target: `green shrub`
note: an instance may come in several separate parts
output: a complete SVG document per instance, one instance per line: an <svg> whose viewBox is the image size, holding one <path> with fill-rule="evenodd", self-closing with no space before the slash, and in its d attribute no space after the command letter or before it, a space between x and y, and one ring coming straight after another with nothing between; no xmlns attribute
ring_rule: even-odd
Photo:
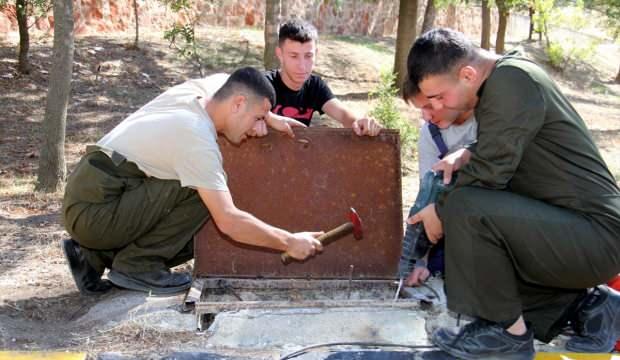
<svg viewBox="0 0 620 360"><path fill-rule="evenodd" d="M557 69L561 69L564 64L564 52L562 46L558 43L553 42L546 50L550 63L553 67Z"/></svg>
<svg viewBox="0 0 620 360"><path fill-rule="evenodd" d="M551 42L549 47L546 50L551 65L558 70L562 71L568 67L577 63L581 63L588 62L594 55L599 42L595 41L588 41L577 44L573 39L567 40L562 43L558 42Z"/></svg>
<svg viewBox="0 0 620 360"><path fill-rule="evenodd" d="M375 102L373 109L368 114L381 122L385 128L392 129L400 130L401 148L401 155L408 158L412 155L415 148L418 136L418 129L412 123L402 116L396 105L398 91L395 87L395 75L389 71L382 71L380 75L380 82L376 89L370 92L370 96Z"/></svg>
<svg viewBox="0 0 620 360"><path fill-rule="evenodd" d="M588 62L593 57L600 42L594 38L582 37L573 37L560 33L553 33L553 39L547 45L546 51L552 66L561 71L575 64ZM567 28L575 32L582 32L592 26L592 17L591 12L585 11L584 0L575 0L574 5L551 8L549 25L558 28Z"/></svg>

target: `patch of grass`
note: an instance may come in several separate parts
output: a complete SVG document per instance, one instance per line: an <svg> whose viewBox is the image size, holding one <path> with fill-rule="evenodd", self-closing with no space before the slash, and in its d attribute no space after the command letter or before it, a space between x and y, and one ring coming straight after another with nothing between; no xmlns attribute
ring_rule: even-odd
<svg viewBox="0 0 620 360"><path fill-rule="evenodd" d="M34 191L37 179L36 173L27 175L14 175L0 178L0 187L2 190L0 193L0 213L14 215L19 217L32 215L47 212L53 209L59 208L63 198L64 190L53 193L44 193Z"/></svg>
<svg viewBox="0 0 620 360"><path fill-rule="evenodd" d="M607 86L601 83L595 81L590 84L590 87L593 93L599 95L608 95L610 92Z"/></svg>
<svg viewBox="0 0 620 360"><path fill-rule="evenodd" d="M331 40L347 42L348 43L361 46L366 48L380 53L394 55L394 47L378 42L377 39L372 38L368 37L352 36L348 35L330 35L327 37Z"/></svg>
<svg viewBox="0 0 620 360"><path fill-rule="evenodd" d="M202 57L206 68L212 70L225 68L231 70L241 66L247 66L262 67L262 50L253 46L247 41L246 41L241 44L231 44L227 42L218 42L220 43L211 42L206 48L205 52L207 56Z"/></svg>
<svg viewBox="0 0 620 360"><path fill-rule="evenodd" d="M36 180L36 175L15 175L13 176L0 178L0 186L3 190L0 195L10 197L18 196L33 193Z"/></svg>

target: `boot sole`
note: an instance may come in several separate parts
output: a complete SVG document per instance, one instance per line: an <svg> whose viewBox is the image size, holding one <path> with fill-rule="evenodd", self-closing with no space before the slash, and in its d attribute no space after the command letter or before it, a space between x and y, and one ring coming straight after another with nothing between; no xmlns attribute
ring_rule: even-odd
<svg viewBox="0 0 620 360"><path fill-rule="evenodd" d="M191 286L191 281L186 284L174 287L156 287L139 280L135 279L116 271L113 270L108 273L108 279L115 285L122 288L145 292L157 295L167 295L180 293L188 290Z"/></svg>

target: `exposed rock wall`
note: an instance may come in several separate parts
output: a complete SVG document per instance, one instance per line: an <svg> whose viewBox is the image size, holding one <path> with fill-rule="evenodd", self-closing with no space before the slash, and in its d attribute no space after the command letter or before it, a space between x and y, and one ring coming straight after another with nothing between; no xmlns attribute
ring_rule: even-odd
<svg viewBox="0 0 620 360"><path fill-rule="evenodd" d="M321 33L365 35L376 37L395 35L398 17L398 0L378 0L373 2L367 1L345 0L339 2L339 7L335 1L281 0L283 7L281 18L300 17L310 21L315 24ZM74 0L74 14L77 34L90 34L131 30L134 25L133 0ZM191 0L193 8L192 15L197 17L202 23L236 27L248 26L262 28L264 22L265 0ZM157 0L138 0L140 28L160 29L168 26L173 22L183 23L187 21L187 13L174 13ZM445 8L439 11L436 21L436 26L450 26L474 36L479 33L480 9L472 5L460 5L450 14ZM0 36L10 31L17 31L14 6L10 5L0 11ZM53 27L52 11L39 18L30 17L30 22L35 24L32 29L47 32ZM419 1L421 8L418 13L423 16L423 1ZM422 21L421 16L418 20L419 27ZM492 19L495 28L496 19Z"/></svg>

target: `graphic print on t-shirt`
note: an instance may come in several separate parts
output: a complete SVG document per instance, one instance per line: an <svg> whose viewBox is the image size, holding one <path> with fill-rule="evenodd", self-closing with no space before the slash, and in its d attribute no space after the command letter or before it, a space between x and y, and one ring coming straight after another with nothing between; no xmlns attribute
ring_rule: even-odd
<svg viewBox="0 0 620 360"><path fill-rule="evenodd" d="M271 110L276 114L296 119L302 121L308 125L313 115L314 109L310 108L298 108L291 106L285 106L278 104Z"/></svg>

